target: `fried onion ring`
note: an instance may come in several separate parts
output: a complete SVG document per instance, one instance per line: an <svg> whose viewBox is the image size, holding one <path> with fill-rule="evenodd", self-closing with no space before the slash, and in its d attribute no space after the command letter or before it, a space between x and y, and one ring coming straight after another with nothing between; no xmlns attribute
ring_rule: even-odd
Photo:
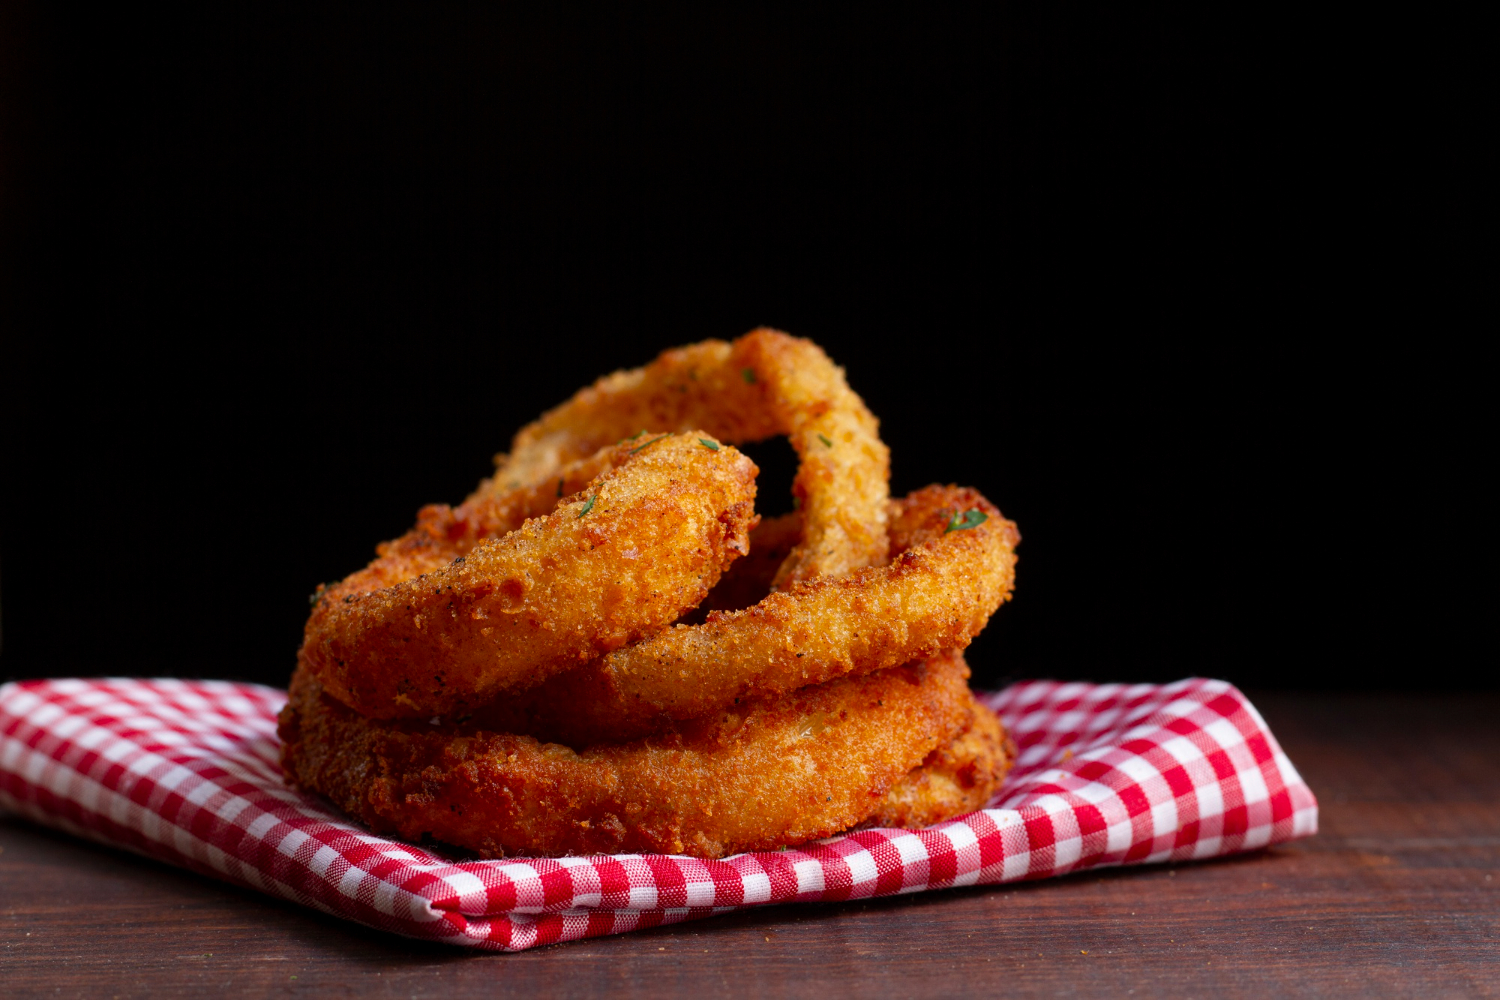
<svg viewBox="0 0 1500 1000"><path fill-rule="evenodd" d="M851 828L884 809L892 815L927 816L935 804L986 799L1002 768L978 762L950 785L971 782L961 795L926 792L914 772L935 752L964 757L963 736L980 718L966 683L968 669L960 653L946 653L927 661L807 688L778 699L748 701L733 710L686 723L652 739L576 752L564 746L467 726L435 728L419 723L367 719L325 696L313 674L299 668L280 724L285 772L299 787L322 794L378 832L392 832L410 841L429 837L475 850L484 856L662 852L716 858L734 852L803 842ZM983 737L968 754L971 763L982 757ZM881 804L894 787L899 801Z"/></svg>
<svg viewBox="0 0 1500 1000"><path fill-rule="evenodd" d="M894 502L888 496L889 457L874 418L821 348L775 331L759 329L731 343L710 341L664 353L647 367L608 375L520 432L492 475L459 507L423 507L411 532L381 546L371 565L317 594L280 726L287 781L325 796L376 831L464 846L485 855L666 852L708 857L804 842L858 826L925 825L986 804L1016 753L999 721L969 693L962 651L1011 592L1018 532L981 494L954 486L932 486ZM729 446L786 434L800 458L793 490L797 513L756 525L754 463Z"/></svg>
<svg viewBox="0 0 1500 1000"><path fill-rule="evenodd" d="M563 499L586 489L594 479L614 469L617 458L628 458L631 452L617 444L599 449L594 455L569 463L548 483L500 493L478 490L456 509L445 504L429 504L418 511L417 524L402 537L377 545L377 558L364 569L350 575L337 584L321 586L313 597L314 604L367 594L440 569L488 539L501 537L521 527L527 519L551 515Z"/></svg>
<svg viewBox="0 0 1500 1000"><path fill-rule="evenodd" d="M1002 782L1017 754L1015 745L994 713L976 700L972 705L969 727L948 744L931 752L926 760L889 790L871 814L860 825L864 827L919 828L984 807Z"/></svg>
<svg viewBox="0 0 1500 1000"><path fill-rule="evenodd" d="M746 551L748 531L754 524L755 464L742 454L695 431L618 444L611 454L592 458L603 470L584 490L557 501L552 513L524 520L509 533L476 541L464 555L433 567L433 553L452 554L445 546L397 543L351 584L322 595L308 623L299 659L339 700L370 717L428 717L462 712L512 685L533 685L555 673L655 632L698 604L730 561ZM536 508L536 489L511 501L486 498L495 523ZM425 567L425 572L402 580L393 578Z"/></svg>
<svg viewBox="0 0 1500 1000"><path fill-rule="evenodd" d="M743 698L772 696L849 674L879 670L966 646L1012 592L1018 530L975 489L932 485L892 504L891 543L897 554L887 566L867 568L846 577L798 583L738 612L711 612L702 625L680 625L556 677L537 688L502 697L478 710L478 721L487 726L578 746L635 739L670 726L674 722L724 710ZM784 544L790 519L776 525Z"/></svg>
<svg viewBox="0 0 1500 1000"><path fill-rule="evenodd" d="M701 427L722 440L738 445L785 434L801 460L792 491L803 516L803 538L781 567L776 586L819 577L835 577L886 562L889 452L878 436L878 421L849 387L842 372L815 343L762 328L729 343L713 340L666 352L648 366L606 376L516 434L510 455L497 456L497 471L480 492L498 495L552 481L568 463L643 427L680 432Z"/></svg>

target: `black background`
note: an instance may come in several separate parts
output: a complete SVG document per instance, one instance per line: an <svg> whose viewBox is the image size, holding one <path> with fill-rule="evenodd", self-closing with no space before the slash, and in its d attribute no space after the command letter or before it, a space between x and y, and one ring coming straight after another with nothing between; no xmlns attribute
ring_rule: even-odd
<svg viewBox="0 0 1500 1000"><path fill-rule="evenodd" d="M1022 676L1151 681L1207 673L1248 686L1453 688L1494 685L1492 538L1482 471L1494 462L1478 356L1454 334L1483 332L1456 304L1484 273L1454 249L1480 209L1462 184L1478 142L1459 101L1475 74L1420 27L1361 63L1358 39L1254 23L1190 8L998 4L886 16L653 7L586 13L426 3L399 14L247 4L107 14L21 4L4 14L6 299L0 675L111 674L237 677L280 684L291 669L311 587L359 567L427 501L461 499L521 425L604 372L647 362L665 347L769 324L822 343L881 419L899 493L937 479L977 485L1022 526L1018 589L970 654L981 684ZM764 447L763 509L785 507L786 448ZM1441 257L1442 281L1429 285L1417 265Z"/></svg>

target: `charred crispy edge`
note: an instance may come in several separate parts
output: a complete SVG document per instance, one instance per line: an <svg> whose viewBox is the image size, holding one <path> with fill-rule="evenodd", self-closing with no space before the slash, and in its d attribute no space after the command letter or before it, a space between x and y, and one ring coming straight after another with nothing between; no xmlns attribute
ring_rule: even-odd
<svg viewBox="0 0 1500 1000"><path fill-rule="evenodd" d="M428 836L494 856L523 852L544 855L662 851L708 857L817 839L854 826L878 810L888 790L973 723L973 700L965 682L969 671L959 653L806 690L786 699L747 703L727 720L701 719L652 740L580 753L525 737L480 730L365 719L324 694L315 677L299 669L279 723L287 779L308 791L321 793L378 832L393 832L413 841ZM737 779L790 796L756 805L730 786ZM797 739L803 757L785 764L774 750ZM822 730L812 732L818 718L830 720ZM807 758L823 763L808 770Z"/></svg>
<svg viewBox="0 0 1500 1000"><path fill-rule="evenodd" d="M706 545L710 561L681 578L682 595L668 588L655 592L664 598L647 609L622 616L612 605L613 632L598 637L555 627L532 632L560 647L531 662L497 665L485 645L491 632L519 628L514 599L505 593L510 580L494 581L484 568L492 548L481 549L478 558L455 559L428 574L397 581L380 590L331 600L325 593L307 623L298 661L317 673L331 693L358 710L379 717L444 715L480 704L507 686L530 686L571 665L656 632L701 601L726 566L748 549L747 535L753 524L754 464L731 447L715 451L700 447L696 432L644 451L639 443L624 442L592 461L604 469L583 491L564 498L554 511L522 523L541 559L556 545L561 557L578 558L570 534L627 520L641 503L655 502L650 492L613 510L596 513L603 523L580 520L615 481L629 496L628 476L655 475L674 467L678 455L711 464L727 496L744 495L721 509ZM455 604L501 603L502 616L475 614L442 628L420 628L422 615L453 618ZM575 602L559 609L575 617L589 612L589 606ZM462 654L449 633L461 633L474 649ZM513 534L487 540L487 546L507 545ZM662 567L662 560L641 566Z"/></svg>
<svg viewBox="0 0 1500 1000"><path fill-rule="evenodd" d="M754 607L730 614L710 613L703 624L677 627L556 677L532 690L502 697L476 710L487 725L582 746L633 739L670 728L675 721L718 711L742 698L772 696L844 675L864 673L967 645L997 607L1011 596L1018 531L979 492L967 488L931 486L894 503L892 547L898 554L889 567L866 569L843 579L814 581L771 595ZM849 609L860 604L874 586L887 581L898 587L904 575L933 571L954 578L976 571L998 556L1000 577L987 584L988 594L965 615L943 607L932 622L875 623L867 631L865 651L842 649L830 657L804 656L787 637L786 621L796 621L799 608L828 597ZM976 528L947 532L954 516L971 509L984 510L988 519ZM971 552L974 564L953 565L934 571L927 569L935 555ZM883 641L874 641L881 627L891 629Z"/></svg>

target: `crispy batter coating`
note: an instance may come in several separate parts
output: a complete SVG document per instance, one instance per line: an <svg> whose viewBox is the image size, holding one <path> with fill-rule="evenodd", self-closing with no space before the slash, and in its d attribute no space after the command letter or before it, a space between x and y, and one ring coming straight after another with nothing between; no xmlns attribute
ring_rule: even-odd
<svg viewBox="0 0 1500 1000"><path fill-rule="evenodd" d="M731 560L746 551L748 533L754 522L755 464L730 446L706 447L707 434L696 432L621 443L603 464L610 467L579 492L562 499L550 514L525 520L506 535L478 540L462 558L368 593L352 587L333 600L325 593L309 619L298 661L318 676L331 695L375 718L438 716L462 712L512 685L534 685L552 674L653 633L699 603ZM417 546L403 563L390 548L373 576L418 568L431 554Z"/></svg>
<svg viewBox="0 0 1500 1000"><path fill-rule="evenodd" d="M846 577L798 583L738 612L711 612L702 625L680 625L560 675L534 689L503 696L477 710L483 725L579 746L633 739L671 726L673 722L723 710L738 699L773 695L851 674L879 670L967 645L1012 591L1018 530L976 490L951 486L930 486L892 504L891 537L898 555L887 566L867 568ZM981 512L985 519L970 527L957 527L969 512Z"/></svg>
<svg viewBox="0 0 1500 1000"><path fill-rule="evenodd" d="M984 807L1000 786L1016 757L1016 747L999 720L989 708L975 701L972 705L969 727L948 744L933 751L924 762L892 787L861 826L919 828Z"/></svg>
<svg viewBox="0 0 1500 1000"><path fill-rule="evenodd" d="M778 570L788 556L801 540L801 516L797 511L784 515L763 519L752 529L749 540L750 551L727 568L717 584L699 606L680 620L680 624L702 624L711 611L738 611L758 603L772 591Z"/></svg>
<svg viewBox="0 0 1500 1000"><path fill-rule="evenodd" d="M476 850L485 856L661 852L715 858L739 851L799 843L845 830L873 816L892 786L911 787L890 814L926 817L941 796L917 789L909 773L974 726L975 714L962 655L951 652L928 661L803 689L778 699L754 699L647 740L577 752L564 746L474 728L367 719L322 694L316 677L301 668L293 678L290 702L280 718L284 770L298 786L324 795L373 829L416 841L428 837ZM978 783L993 771L979 764L970 770Z"/></svg>
<svg viewBox="0 0 1500 1000"><path fill-rule="evenodd" d="M729 343L713 340L666 352L647 367L608 375L518 433L509 455L497 456L497 472L480 490L493 495L549 482L569 463L645 426L681 432L698 426L731 443L746 443L786 434L801 460L792 491L804 516L803 539L787 558L776 581L778 586L816 577L835 577L886 561L889 453L878 435L878 421L849 387L842 372L815 343L762 328Z"/></svg>
<svg viewBox="0 0 1500 1000"><path fill-rule="evenodd" d="M402 537L378 544L376 560L336 584L321 586L314 600L329 603L379 590L443 568L487 539L499 538L521 527L527 519L543 517L553 512L563 500L585 490L593 480L613 470L617 459L629 458L629 450L616 443L601 448L594 454L567 464L548 482L502 493L483 490L483 486L456 508L443 504L428 504L418 512L416 525ZM651 440L646 436L629 445Z"/></svg>

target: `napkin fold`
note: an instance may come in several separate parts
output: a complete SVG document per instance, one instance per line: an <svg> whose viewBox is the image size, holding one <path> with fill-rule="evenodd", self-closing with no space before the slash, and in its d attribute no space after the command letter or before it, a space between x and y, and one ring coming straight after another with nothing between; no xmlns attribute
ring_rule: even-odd
<svg viewBox="0 0 1500 1000"><path fill-rule="evenodd" d="M988 808L921 830L868 829L782 851L746 853L717 861L654 854L454 861L421 847L370 834L322 800L285 787L274 720L286 697L279 689L230 682L126 679L24 681L0 686L0 811L291 900L379 929L467 946L512 951L775 903L833 901L1054 876L1091 867L1207 858L1281 843L1317 832L1317 803L1252 704L1227 682L1194 678L1159 686L1027 681L981 697L998 712L1021 751L1012 773Z"/></svg>

